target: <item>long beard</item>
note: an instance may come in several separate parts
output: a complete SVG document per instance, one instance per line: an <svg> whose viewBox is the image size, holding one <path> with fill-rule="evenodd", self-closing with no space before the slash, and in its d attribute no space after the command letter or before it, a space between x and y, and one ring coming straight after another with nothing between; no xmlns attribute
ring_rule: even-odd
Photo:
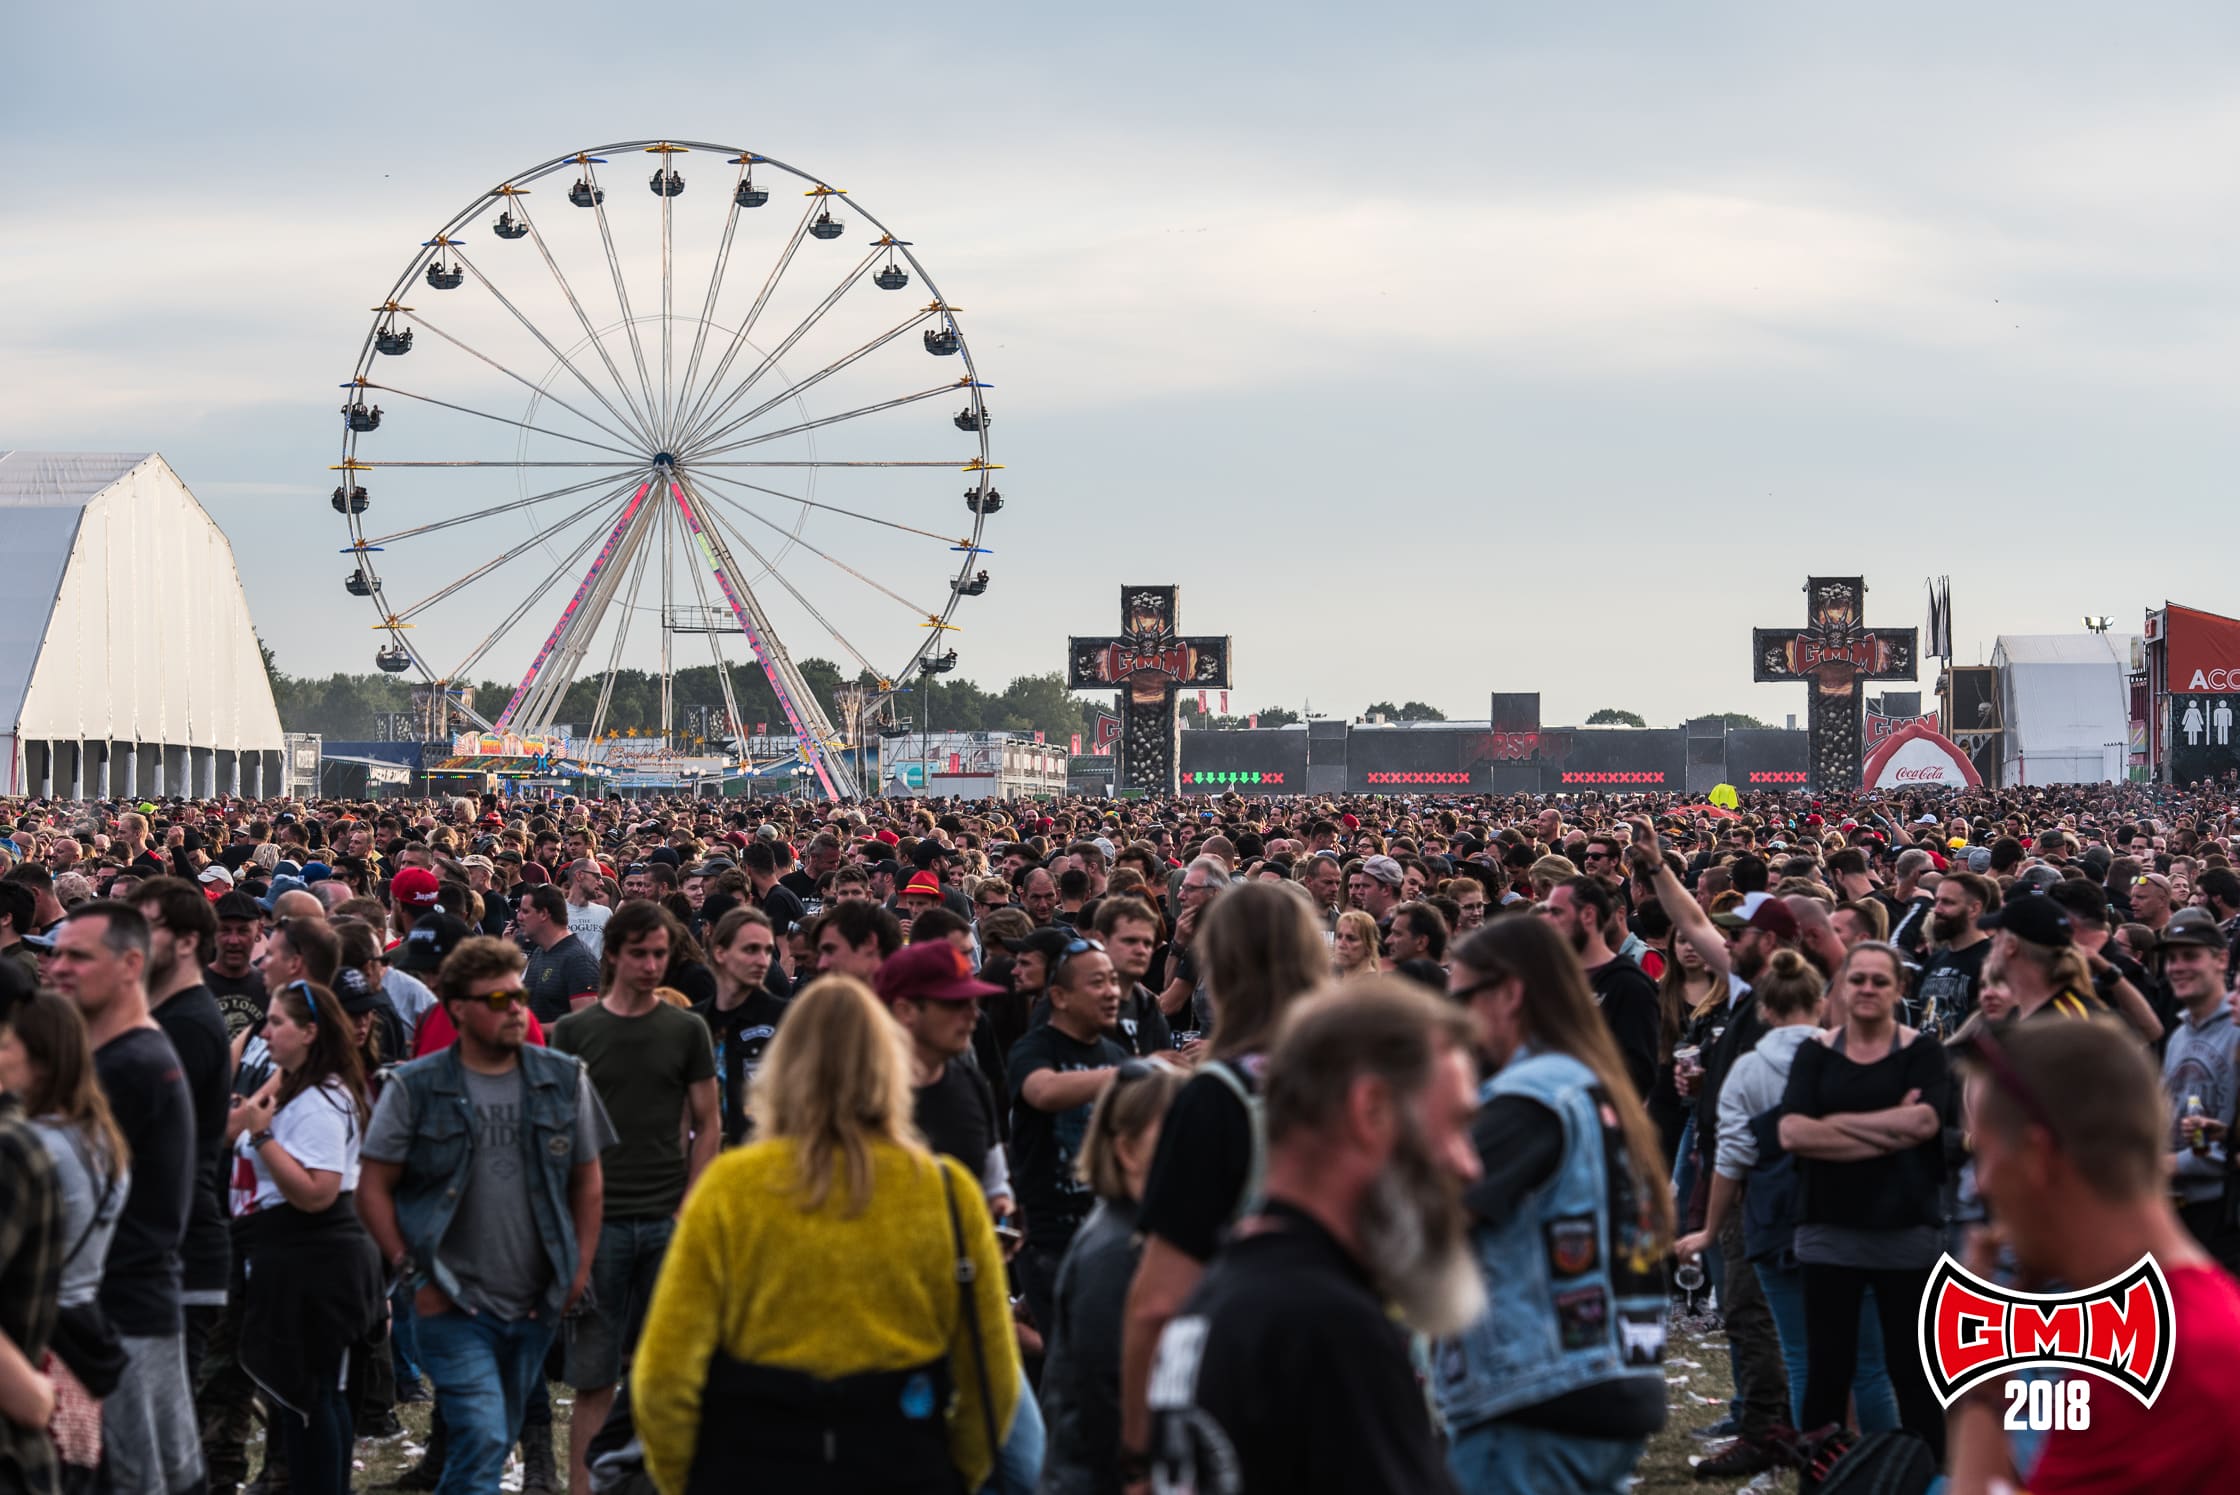
<svg viewBox="0 0 2240 1495"><path fill-rule="evenodd" d="M1964 934L1966 920L1959 918L1950 918L1940 915L1932 915L1929 922L1929 931L1933 939L1941 943L1949 943Z"/></svg>
<svg viewBox="0 0 2240 1495"><path fill-rule="evenodd" d="M1388 1167L1377 1176L1359 1205L1357 1223L1365 1264L1378 1288L1409 1326L1434 1338L1457 1333L1478 1318L1485 1306L1485 1287L1471 1250L1459 1184L1436 1166L1417 1137L1405 1137Z"/></svg>

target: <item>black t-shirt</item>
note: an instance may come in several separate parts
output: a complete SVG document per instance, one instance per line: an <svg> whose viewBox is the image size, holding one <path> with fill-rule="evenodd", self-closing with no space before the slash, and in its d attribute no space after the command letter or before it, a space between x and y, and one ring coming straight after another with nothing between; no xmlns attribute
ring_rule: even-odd
<svg viewBox="0 0 2240 1495"><path fill-rule="evenodd" d="M990 1151L999 1143L995 1100L986 1079L970 1065L952 1060L944 1066L941 1076L931 1084L914 1088L914 1120L931 1148L958 1160L977 1178L983 1174Z"/></svg>
<svg viewBox="0 0 2240 1495"><path fill-rule="evenodd" d="M1925 961L1907 1017L1908 1025L1947 1038L1975 1011L1983 968L1993 942L1986 937L1962 949L1945 948L1934 952Z"/></svg>
<svg viewBox="0 0 2240 1495"><path fill-rule="evenodd" d="M1032 1029L1013 1047L1005 1066L1011 1090L1015 1193L1025 1213L1027 1240L1038 1247L1062 1251L1095 1203L1095 1195L1074 1171L1092 1106L1086 1103L1054 1114L1028 1104L1022 1094L1027 1080L1040 1071L1069 1072L1117 1067L1129 1057L1124 1049L1101 1035L1086 1044L1047 1024Z"/></svg>
<svg viewBox="0 0 2240 1495"><path fill-rule="evenodd" d="M1907 901L1901 901L1892 896L1877 893L1888 908L1890 916L1891 942L1912 958L1918 961L1923 949L1933 900L1925 895L1918 895Z"/></svg>
<svg viewBox="0 0 2240 1495"><path fill-rule="evenodd" d="M758 988L736 1007L725 1011L712 1000L693 1006L712 1032L724 1146L736 1146L746 1140L750 1126L747 1110L752 1084L789 1003Z"/></svg>
<svg viewBox="0 0 2240 1495"><path fill-rule="evenodd" d="M181 1332L181 1252L197 1183L195 1106L177 1053L161 1028L134 1028L109 1041L94 1053L97 1076L130 1151L131 1183L109 1252L99 1295L100 1305L120 1336L163 1337Z"/></svg>
<svg viewBox="0 0 2240 1495"><path fill-rule="evenodd" d="M756 896L756 904L771 920L775 935L781 939L806 917L806 909L801 899L781 881L772 885L768 892Z"/></svg>
<svg viewBox="0 0 2240 1495"><path fill-rule="evenodd" d="M1938 1223L1944 1169L1942 1135L1933 1135L1926 1141L1901 1151L1849 1162L1796 1156L1802 1187L1799 1223L1889 1231ZM1918 1034L1911 1042L1865 1064L1816 1039L1798 1047L1781 1103L1783 1112L1816 1119L1839 1113L1869 1113L1901 1105L1909 1091L1919 1091L1918 1100L1943 1114L1950 1075L1944 1047L1932 1037Z"/></svg>
<svg viewBox="0 0 2240 1495"><path fill-rule="evenodd" d="M1165 1118L1139 1213L1139 1227L1146 1236L1156 1235L1199 1262L1212 1258L1238 1209L1251 1173L1254 1148L1251 1116L1230 1087L1217 1076L1203 1073L1191 1078L1177 1094ZM1258 1056L1247 1056L1231 1065L1250 1093L1258 1093L1261 1064Z"/></svg>
<svg viewBox="0 0 2240 1495"><path fill-rule="evenodd" d="M1365 1270L1317 1221L1285 1204L1270 1203L1257 1229L1226 1247L1161 1338L1150 1382L1156 1484L1206 1495L1437 1495L1454 1490L1410 1356L1408 1335L1392 1320Z"/></svg>
<svg viewBox="0 0 2240 1495"><path fill-rule="evenodd" d="M268 1006L268 996L261 972L253 966L240 977L232 979L212 969L205 968L204 984L213 994L225 1023L229 1040L262 1021Z"/></svg>
<svg viewBox="0 0 2240 1495"><path fill-rule="evenodd" d="M230 1268L231 1237L225 1194L226 1122L230 1105L232 1060L230 1041L218 1003L206 986L198 985L178 992L151 1013L176 1053L194 1110L195 1184L187 1233L181 1248L185 1290L193 1294L224 1293Z"/></svg>
<svg viewBox="0 0 2240 1495"><path fill-rule="evenodd" d="M778 879L778 885L791 891L805 905L818 897L817 880L802 869L797 868Z"/></svg>
<svg viewBox="0 0 2240 1495"><path fill-rule="evenodd" d="M1661 1024L1657 984L1630 959L1620 956L1586 972L1598 1006L1627 1066L1627 1071L1638 1097L1647 1097L1653 1089L1656 1075Z"/></svg>
<svg viewBox="0 0 2240 1495"><path fill-rule="evenodd" d="M599 993L602 986L600 962L585 943L572 934L566 934L549 949L530 946L523 984L529 995L530 1011L546 1027L571 1013L575 996Z"/></svg>

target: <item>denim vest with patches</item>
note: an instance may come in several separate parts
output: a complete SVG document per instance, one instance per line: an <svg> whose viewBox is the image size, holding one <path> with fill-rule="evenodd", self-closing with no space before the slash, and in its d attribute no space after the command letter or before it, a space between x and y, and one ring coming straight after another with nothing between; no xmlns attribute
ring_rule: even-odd
<svg viewBox="0 0 2240 1495"><path fill-rule="evenodd" d="M458 1208L460 1196L472 1184L476 1128L456 1043L440 1052L398 1067L390 1082L405 1087L411 1102L413 1129L395 1192L398 1226L409 1251L427 1278L456 1302L461 1285L442 1261L438 1250ZM519 1139L532 1213L553 1272L539 1313L557 1315L577 1272L577 1242L568 1194L570 1176L580 1160L574 1154L582 1066L575 1058L535 1044L519 1050L522 1097Z"/></svg>
<svg viewBox="0 0 2240 1495"><path fill-rule="evenodd" d="M1503 1096L1521 1096L1548 1107L1563 1127L1564 1151L1553 1178L1525 1198L1513 1219L1473 1225L1472 1240L1489 1295L1487 1309L1468 1329L1436 1346L1432 1387L1448 1427L1459 1431L1596 1383L1633 1375L1662 1377L1666 1308L1662 1256L1642 1230L1619 1124L1591 1070L1570 1055L1524 1051L1481 1088L1481 1105Z"/></svg>

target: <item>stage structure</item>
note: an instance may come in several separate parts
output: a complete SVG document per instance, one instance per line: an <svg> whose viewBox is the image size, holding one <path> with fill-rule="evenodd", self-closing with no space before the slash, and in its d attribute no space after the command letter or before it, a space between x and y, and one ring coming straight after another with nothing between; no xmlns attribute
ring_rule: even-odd
<svg viewBox="0 0 2240 1495"><path fill-rule="evenodd" d="M1170 795L1180 792L1178 693L1184 689L1229 689L1229 637L1184 637L1179 630L1179 587L1151 585L1121 588L1123 631L1108 637L1072 637L1069 641L1068 688L1076 691L1117 690L1120 707L1119 761L1115 780L1117 792Z"/></svg>
<svg viewBox="0 0 2240 1495"><path fill-rule="evenodd" d="M1866 587L1862 577L1811 577L1806 581L1807 619L1803 628L1755 629L1753 648L1754 681L1810 684L1808 786L1823 792L1853 789L1862 783L1862 681L1914 679L1916 672L1917 630L1873 630L1862 622Z"/></svg>

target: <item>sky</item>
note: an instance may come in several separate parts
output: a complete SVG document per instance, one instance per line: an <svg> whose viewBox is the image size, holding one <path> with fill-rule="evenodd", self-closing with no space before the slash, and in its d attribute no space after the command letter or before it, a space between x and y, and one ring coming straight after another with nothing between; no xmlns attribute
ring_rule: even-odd
<svg viewBox="0 0 2240 1495"><path fill-rule="evenodd" d="M985 5L912 9L668 4L633 26L576 1L334 10L94 3L15 14L0 166L0 448L162 451L231 538L254 618L293 674L369 667L376 614L341 591L343 523L329 508L337 403L377 305L433 229L530 164L600 143L661 136L743 146L837 183L899 234L959 314L983 381L1006 508L986 528L991 589L958 611L958 673L988 685L1064 665L1066 636L1114 628L1122 584L1179 583L1187 631L1232 635L1233 705L1351 714L1382 698L1483 717L1488 691L1539 690L1551 724L1614 705L1666 724L1700 712L1803 713L1801 689L1750 683L1749 629L1800 620L1807 574L1865 574L1870 624L1919 625L1927 576L1951 576L1958 657L1986 661L1998 633L2074 632L2089 612L2129 630L2164 599L2235 612L2220 524L2229 511L2240 308L2229 163L2240 148L2240 16L2222 5L1538 6ZM917 646L907 602L945 595L955 555L852 538L848 520L795 508L769 558L806 600L757 584L798 653L840 657L830 640L778 617L809 606L880 661ZM580 575L524 558L413 638L461 654L488 618L526 606L491 673L520 669ZM446 580L531 533L490 521L392 558L405 591ZM939 532L962 519L961 482L950 472L817 491L835 502L939 506ZM888 418L913 459L964 452L938 398ZM480 506L494 492L381 473L376 504ZM652 223L642 157L613 167L613 208ZM679 210L708 207L727 169L694 155ZM432 456L435 427L396 423L382 437ZM462 232L478 264L500 252L479 215ZM530 202L563 219L558 180Z"/></svg>

